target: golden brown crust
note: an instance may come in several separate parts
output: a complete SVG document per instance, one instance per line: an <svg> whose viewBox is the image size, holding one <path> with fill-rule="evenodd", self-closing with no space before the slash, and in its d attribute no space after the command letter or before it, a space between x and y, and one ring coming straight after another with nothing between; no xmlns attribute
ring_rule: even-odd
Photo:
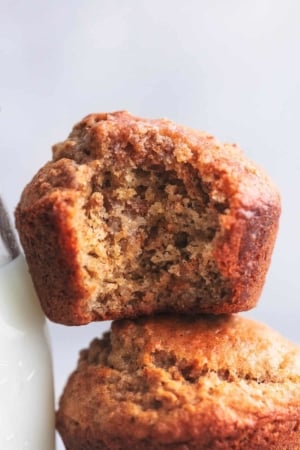
<svg viewBox="0 0 300 450"><path fill-rule="evenodd" d="M223 145L210 135L179 126L168 120L149 120L136 118L125 111L109 114L92 114L77 124L67 140L53 147L53 161L44 166L25 189L16 211L16 222L33 280L44 310L50 319L64 324L80 324L95 320L125 318L161 311L228 313L249 309L255 305L259 297L269 265L278 226L280 203L278 192L263 171L247 160L235 145ZM139 171L155 185L161 183L150 195L147 206L144 194L139 194L137 188L131 174L141 178ZM151 232L159 227L161 242L167 234L165 247ZM159 201L160 191L166 197L165 204ZM184 237L176 248L176 235ZM111 188L104 183L116 183L114 193ZM103 182L107 171L113 178ZM147 259L142 255L148 244ZM173 224L177 231L171 238ZM162 210L166 218L159 219ZM118 228L122 212L122 227ZM152 219L152 228L146 229Z"/></svg>
<svg viewBox="0 0 300 450"><path fill-rule="evenodd" d="M237 450L297 450L300 445L300 350L266 326L240 316L188 317L171 315L114 322L110 333L101 340L94 340L89 349L82 351L76 371L71 375L61 399L57 419L57 426L68 450L122 449L159 450L165 449L182 450L210 449Z"/></svg>

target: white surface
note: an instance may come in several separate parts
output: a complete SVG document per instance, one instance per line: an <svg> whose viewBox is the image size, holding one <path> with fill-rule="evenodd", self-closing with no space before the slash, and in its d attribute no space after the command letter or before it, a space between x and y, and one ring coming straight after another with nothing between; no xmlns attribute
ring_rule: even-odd
<svg viewBox="0 0 300 450"><path fill-rule="evenodd" d="M300 188L300 164L298 131L300 96L300 32L299 23L300 5L297 0L226 0L176 0L78 1L1 0L0 21L1 68L0 73L0 123L1 141L0 164L1 176L0 188L11 211L15 208L22 189L39 167L51 158L50 145L66 137L74 123L90 112L126 109L137 115L148 117L167 117L184 124L211 132L223 140L237 142L250 157L262 165L278 185L282 194L283 211L280 231L268 279L259 305L250 315L268 323L293 340L300 343L299 277L300 257L300 217L298 208ZM109 325L97 324L80 328L68 328L51 324L57 397L76 361L79 350Z"/></svg>
<svg viewBox="0 0 300 450"><path fill-rule="evenodd" d="M45 320L33 288L23 256L19 257L4 267L0 267L0 448L6 450L53 450L54 442L54 396L51 358L45 324Z"/></svg>

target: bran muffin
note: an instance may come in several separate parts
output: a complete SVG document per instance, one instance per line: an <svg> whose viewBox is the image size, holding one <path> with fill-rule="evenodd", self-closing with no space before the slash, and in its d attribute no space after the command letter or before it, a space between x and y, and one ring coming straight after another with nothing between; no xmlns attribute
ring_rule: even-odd
<svg viewBox="0 0 300 450"><path fill-rule="evenodd" d="M56 322L72 325L84 324L96 320L108 320L133 317L167 311L187 313L231 313L249 309L256 304L265 280L277 231L280 212L280 200L277 190L263 171L247 159L237 146L221 143L208 134L180 126L168 120L148 120L135 117L126 112L89 115L76 125L66 141L53 146L53 160L43 167L25 189L16 211L16 223L34 284L46 316Z"/></svg>
<svg viewBox="0 0 300 450"><path fill-rule="evenodd" d="M89 348L81 352L77 368L70 377L61 398L57 418L57 427L68 450L248 450L300 450L300 349L266 326L240 316L209 316L157 315L159 316L113 322L110 332L92 342Z"/></svg>

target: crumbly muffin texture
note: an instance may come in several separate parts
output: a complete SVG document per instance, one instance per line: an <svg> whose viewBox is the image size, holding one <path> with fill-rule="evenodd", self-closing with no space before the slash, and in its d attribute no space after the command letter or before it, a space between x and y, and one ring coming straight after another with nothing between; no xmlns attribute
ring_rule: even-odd
<svg viewBox="0 0 300 450"><path fill-rule="evenodd" d="M57 417L57 427L68 450L204 450L208 449L237 450L298 450L300 446L300 349L266 326L240 316L162 316L113 322L111 331L101 338L93 341L88 349L82 351L77 368L70 377L60 401Z"/></svg>
<svg viewBox="0 0 300 450"><path fill-rule="evenodd" d="M280 202L278 192L264 172L247 159L235 145L223 145L210 135L183 127L166 120L151 120L136 118L125 111L108 114L91 114L76 125L67 140L53 147L53 160L44 166L25 189L16 211L16 223L34 283L46 315L53 321L75 325L97 320L108 320L150 314L162 311L217 313L236 312L254 307L259 297L269 265L277 230L280 211Z"/></svg>

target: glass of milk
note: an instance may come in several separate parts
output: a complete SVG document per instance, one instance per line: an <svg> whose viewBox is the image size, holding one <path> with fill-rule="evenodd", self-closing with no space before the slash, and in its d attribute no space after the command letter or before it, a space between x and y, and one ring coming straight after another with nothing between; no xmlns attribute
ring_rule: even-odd
<svg viewBox="0 0 300 450"><path fill-rule="evenodd" d="M33 287L23 255L19 254L18 248L0 197L0 346L0 450L55 450L55 436L54 397L52 363L46 323Z"/></svg>

